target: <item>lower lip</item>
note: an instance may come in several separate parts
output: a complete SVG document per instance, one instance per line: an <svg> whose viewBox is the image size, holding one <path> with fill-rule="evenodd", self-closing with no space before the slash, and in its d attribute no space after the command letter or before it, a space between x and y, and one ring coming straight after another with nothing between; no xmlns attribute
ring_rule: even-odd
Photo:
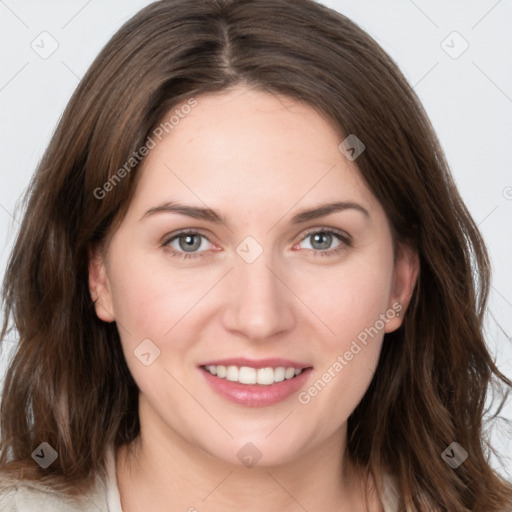
<svg viewBox="0 0 512 512"><path fill-rule="evenodd" d="M304 384L311 368L304 369L301 374L291 379L286 380L266 386L260 385L249 385L231 381L211 375L207 370L200 368L207 382L217 393L235 403L249 407L262 407L272 405L281 402L299 390Z"/></svg>

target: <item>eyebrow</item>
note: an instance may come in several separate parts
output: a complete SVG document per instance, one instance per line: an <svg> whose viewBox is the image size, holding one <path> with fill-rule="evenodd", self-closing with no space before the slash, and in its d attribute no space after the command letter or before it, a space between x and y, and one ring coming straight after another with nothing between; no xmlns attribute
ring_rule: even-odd
<svg viewBox="0 0 512 512"><path fill-rule="evenodd" d="M167 201L146 211L140 220L159 213L175 213L197 219L215 223L228 225L227 220L222 214L213 209L186 205L180 203L175 201ZM335 212L349 210L355 210L360 212L368 218L371 218L368 210L361 205L351 201L342 201L338 202L322 204L314 208L302 210L293 216L291 220L291 224L300 224L318 218L323 217Z"/></svg>

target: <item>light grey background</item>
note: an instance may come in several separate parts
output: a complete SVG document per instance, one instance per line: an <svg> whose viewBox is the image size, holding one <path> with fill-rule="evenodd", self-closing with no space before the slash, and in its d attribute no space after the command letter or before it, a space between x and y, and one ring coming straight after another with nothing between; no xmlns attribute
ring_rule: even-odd
<svg viewBox="0 0 512 512"><path fill-rule="evenodd" d="M511 228L512 212L512 64L512 0L449 1L435 0L352 1L346 0L324 0L324 4L345 14L370 33L396 61L422 101L438 134L463 198L484 236L492 258L493 278L487 320L490 347L501 370L508 376L512 376L512 273L509 263L512 252ZM0 0L0 275L2 277L18 224L15 206L30 179L69 98L94 57L118 28L149 1L75 0L42 2L14 0ZM492 431L492 440L501 454L512 456L512 431L500 420ZM512 462L505 459L505 465L493 462L503 473L512 479ZM8 354L3 352L0 367L0 379L4 373ZM512 401L509 397L504 416L512 419ZM6 346L15 348L15 340L8 340ZM51 45L58 46L50 56Z"/></svg>

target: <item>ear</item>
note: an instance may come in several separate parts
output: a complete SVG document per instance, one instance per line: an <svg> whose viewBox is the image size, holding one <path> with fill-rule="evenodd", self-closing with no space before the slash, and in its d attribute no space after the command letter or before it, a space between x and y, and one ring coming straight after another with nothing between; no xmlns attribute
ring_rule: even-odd
<svg viewBox="0 0 512 512"><path fill-rule="evenodd" d="M386 325L385 332L392 332L397 329L402 325L404 316L414 291L420 266L418 253L411 246L400 245L397 249L397 255L393 274L392 293L390 298L389 311L395 311L395 316Z"/></svg>
<svg viewBox="0 0 512 512"><path fill-rule="evenodd" d="M105 257L100 247L89 250L88 279L90 293L95 307L96 315L102 320L106 322L113 322L115 318L111 291L106 269Z"/></svg>

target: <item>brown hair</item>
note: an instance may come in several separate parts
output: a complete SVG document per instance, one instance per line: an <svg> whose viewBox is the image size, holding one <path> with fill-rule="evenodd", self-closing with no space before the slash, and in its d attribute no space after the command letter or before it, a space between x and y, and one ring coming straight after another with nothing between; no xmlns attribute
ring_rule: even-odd
<svg viewBox="0 0 512 512"><path fill-rule="evenodd" d="M72 494L76 485L86 490L92 476L104 468L106 448L112 443L116 448L135 439L139 433L138 390L125 362L116 325L98 320L88 289L88 257L91 247L103 243L126 211L136 184L137 164L114 183L111 179L146 142L153 129L171 108L189 98L243 84L266 92L286 95L311 105L337 126L341 135L356 134L367 148L357 161L360 173L387 213L397 244L413 246L420 258L420 275L402 328L385 336L378 367L368 391L349 419L347 451L353 462L367 475L379 478L386 471L397 478L401 511L500 512L512 508L512 486L490 467L483 431L484 403L490 384L512 385L495 365L484 342L482 327L490 280L489 259L481 236L457 190L436 136L418 98L392 60L369 35L344 16L310 0L165 0L148 5L122 26L97 57L72 96L27 192L27 208L4 280L4 335L12 321L19 334L19 345L7 373L2 398L0 468L23 472L25 477ZM44 471L31 460L32 450L45 440L60 454L56 461ZM455 471L442 459L441 452L455 440L468 452L469 458ZM109 179L112 187L98 198Z"/></svg>

